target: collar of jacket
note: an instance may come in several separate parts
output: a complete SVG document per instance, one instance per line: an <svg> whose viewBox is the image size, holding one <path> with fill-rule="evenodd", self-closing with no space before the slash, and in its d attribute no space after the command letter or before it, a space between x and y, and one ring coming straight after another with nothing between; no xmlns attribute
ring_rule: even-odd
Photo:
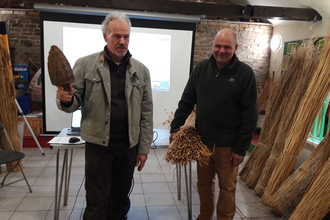
<svg viewBox="0 0 330 220"><path fill-rule="evenodd" d="M228 64L224 67L221 69L229 69L233 68L238 60L238 59L235 53L232 58ZM216 61L213 55L211 55L209 59L212 64L213 64L216 69L218 69L216 63Z"/></svg>
<svg viewBox="0 0 330 220"><path fill-rule="evenodd" d="M109 54L106 46L105 45L103 52L103 56L102 54L101 59L104 63L105 59L111 62L114 62L115 63L111 58ZM123 58L121 63L125 63L129 61L129 60L132 56L128 50L127 52Z"/></svg>
<svg viewBox="0 0 330 220"><path fill-rule="evenodd" d="M127 63L128 70L131 76L132 77L135 72L136 74L136 72L132 65L130 61L130 59L132 56L129 51L128 51L124 57L122 64L123 63ZM109 62L114 62L110 57L108 54L107 48L108 47L104 46L104 51L103 49L102 54L100 58L101 62L105 62L107 60L111 61Z"/></svg>

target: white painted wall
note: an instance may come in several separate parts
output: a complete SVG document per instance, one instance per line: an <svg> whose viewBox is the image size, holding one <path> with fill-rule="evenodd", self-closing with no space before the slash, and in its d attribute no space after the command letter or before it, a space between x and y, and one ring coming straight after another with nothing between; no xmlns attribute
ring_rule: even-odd
<svg viewBox="0 0 330 220"><path fill-rule="evenodd" d="M329 21L330 17L326 18L323 18L322 21L314 23L310 22L296 21L289 21L283 22L279 25L274 24L273 35L280 34L283 40L282 47L279 51L271 51L270 68L269 74L275 73L275 78L276 82L280 77L281 67L283 57L284 43L290 41L305 39L316 37L322 37L327 36L330 32L330 23Z"/></svg>
<svg viewBox="0 0 330 220"><path fill-rule="evenodd" d="M302 21L282 21L270 20L274 27L273 31L273 35L279 34L282 36L283 40L282 48L278 51L271 51L270 70L269 72L271 77L274 71L275 75L275 80L279 80L280 76L281 65L283 57L284 42L292 41L311 38L316 37L322 37L327 36L330 32L330 0L301 0L304 4L304 5L312 8L319 12L322 17L322 21L316 22L317 23ZM268 0L266 1L272 1Z"/></svg>

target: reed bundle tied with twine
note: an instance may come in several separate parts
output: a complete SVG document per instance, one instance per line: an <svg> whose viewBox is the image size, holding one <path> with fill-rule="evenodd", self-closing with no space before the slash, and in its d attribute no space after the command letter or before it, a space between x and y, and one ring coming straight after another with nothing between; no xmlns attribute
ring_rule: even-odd
<svg viewBox="0 0 330 220"><path fill-rule="evenodd" d="M303 148L314 121L321 108L324 101L330 91L330 50L329 37L324 39L324 47L320 55L320 60L312 77L309 85L299 107L296 110L296 115L287 135L283 152L278 159L278 161L269 179L268 184L263 194L262 201L265 202L273 195L283 182L286 180L293 170L295 164L300 153Z"/></svg>
<svg viewBox="0 0 330 220"><path fill-rule="evenodd" d="M0 120L3 124L7 132L10 139L15 150L20 151L20 147L18 138L17 115L17 108L15 104L16 93L14 84L13 80L13 76L8 52L5 46L2 38L0 36L0 97ZM0 140L2 145L4 149L11 149L4 135L0 134ZM13 163L7 163L7 169L12 169ZM17 171L18 169L14 170Z"/></svg>
<svg viewBox="0 0 330 220"><path fill-rule="evenodd" d="M271 153L274 142L278 132L283 115L283 113L280 109L283 104L283 100L289 95L288 93L289 89L295 87L293 84L295 84L299 76L295 76L294 71L286 71L278 83L274 83L273 86L269 104L265 116L265 120L260 135L260 140L256 147L248 159L240 173L241 179L245 181L247 186L251 188L255 187L264 168L266 162Z"/></svg>
<svg viewBox="0 0 330 220"><path fill-rule="evenodd" d="M174 139L169 146L164 156L166 162L168 163L177 164L181 166L183 165L187 165L191 162L198 162L202 165L207 165L210 157L212 153L210 151L205 144L203 144L199 135L195 127L190 125L184 125L180 129L176 134Z"/></svg>
<svg viewBox="0 0 330 220"><path fill-rule="evenodd" d="M325 164L322 167L320 171L310 185L307 190L301 201L295 209L291 216L290 216L289 220L300 220L304 219L321 220L330 212L330 174L329 176L330 170L330 159L329 158Z"/></svg>
<svg viewBox="0 0 330 220"><path fill-rule="evenodd" d="M326 162L330 156L330 133L328 133L321 142L307 159L301 165L280 187L269 199L265 204L274 210L277 214L282 216L290 207L293 208L294 204L298 204L310 183L322 167Z"/></svg>
<svg viewBox="0 0 330 220"><path fill-rule="evenodd" d="M262 196L264 192L265 188L268 184L268 181L277 162L277 158L282 154L286 138L287 138L288 132L292 125L296 111L295 111L301 103L302 99L309 84L312 76L319 60L318 52L314 54L315 48L312 40L311 42L302 44L291 57L287 70L288 74L292 76L285 91L287 95L283 97L282 101L278 107L278 113L280 117L279 127L277 132L270 156L269 156L257 183L256 184L254 189L254 193L260 196Z"/></svg>
<svg viewBox="0 0 330 220"><path fill-rule="evenodd" d="M273 117L275 111L272 107L273 103L271 101L266 112L265 117L263 124L263 128L261 131L259 141L257 145L255 147L251 155L250 155L239 173L240 177L243 181L247 181L246 180L249 175L254 175L256 179L257 178L259 177L258 171L254 172L256 171L253 169L255 165L260 164L261 169L263 166L263 162L267 159L270 154L271 149L272 141L274 139L273 136L276 132L270 132L272 127ZM274 90L271 94L272 98L276 93L276 91L280 91L278 89L279 84L274 84L273 86Z"/></svg>
<svg viewBox="0 0 330 220"><path fill-rule="evenodd" d="M258 111L259 113L266 109L267 105L268 105L271 94L273 87L273 81L269 79L266 81L258 98Z"/></svg>

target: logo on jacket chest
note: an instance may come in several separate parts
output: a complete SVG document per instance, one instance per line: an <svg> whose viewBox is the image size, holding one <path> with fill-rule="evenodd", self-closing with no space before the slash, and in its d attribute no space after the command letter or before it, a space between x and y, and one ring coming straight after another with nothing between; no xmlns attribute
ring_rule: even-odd
<svg viewBox="0 0 330 220"><path fill-rule="evenodd" d="M234 82L236 82L234 78L229 78L228 82L236 83Z"/></svg>

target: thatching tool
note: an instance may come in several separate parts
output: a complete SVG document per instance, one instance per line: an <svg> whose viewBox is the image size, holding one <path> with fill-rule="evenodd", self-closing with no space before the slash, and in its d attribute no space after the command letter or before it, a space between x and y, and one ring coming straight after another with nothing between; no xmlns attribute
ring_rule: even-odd
<svg viewBox="0 0 330 220"><path fill-rule="evenodd" d="M73 82L74 82L74 75L71 67L66 57L61 50L56 45L52 45L50 51L49 50L48 63L48 70L50 79L52 84L56 86L60 86L64 87L65 90L68 91L67 85L68 85Z"/></svg>

